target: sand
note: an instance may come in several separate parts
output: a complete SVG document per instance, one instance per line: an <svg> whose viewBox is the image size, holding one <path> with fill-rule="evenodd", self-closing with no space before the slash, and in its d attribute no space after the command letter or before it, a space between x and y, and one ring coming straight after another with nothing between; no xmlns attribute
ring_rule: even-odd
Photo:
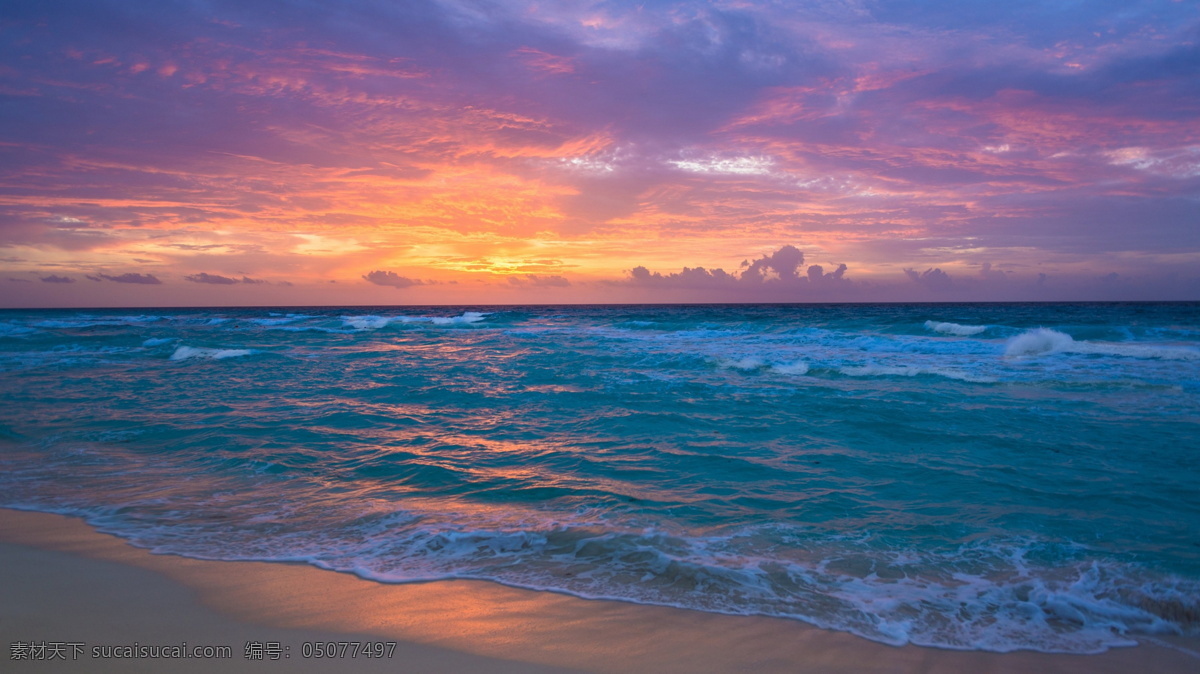
<svg viewBox="0 0 1200 674"><path fill-rule="evenodd" d="M4 643L3 671L238 672L290 671L519 672L971 672L977 674L1008 672L1200 672L1200 638L1169 637L1148 638L1139 646L1088 656L1024 652L1000 654L883 645L848 634L818 629L792 620L721 615L619 602L585 600L553 593L520 590L478 580L389 585L298 564L208 561L152 554L67 517L0 509L0 640ZM134 645L229 646L232 658L221 660L103 659L91 657L95 647ZM328 642L396 642L390 658L304 658L305 643ZM72 642L86 644L79 660L9 662L13 642ZM278 644L288 658L246 660L246 643Z"/></svg>

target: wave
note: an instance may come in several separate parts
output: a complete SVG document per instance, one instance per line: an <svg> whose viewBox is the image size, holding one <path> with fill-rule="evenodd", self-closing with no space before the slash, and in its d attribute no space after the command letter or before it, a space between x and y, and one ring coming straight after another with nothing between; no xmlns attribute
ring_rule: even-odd
<svg viewBox="0 0 1200 674"><path fill-rule="evenodd" d="M757 357L750 356L736 359L723 359L718 362L719 366L726 369L734 369L746 371L753 371L764 367L767 363L762 359Z"/></svg>
<svg viewBox="0 0 1200 674"><path fill-rule="evenodd" d="M755 371L769 367L771 371L782 374L791 375L803 375L808 373L809 369L808 364L801 360L790 362L769 362L754 355L740 358L726 358L718 360L718 366L724 369L732 369L746 371Z"/></svg>
<svg viewBox="0 0 1200 674"><path fill-rule="evenodd" d="M352 316L348 317L343 317L344 324L350 327L361 330L377 329L385 327L393 320L392 318L376 316Z"/></svg>
<svg viewBox="0 0 1200 674"><path fill-rule="evenodd" d="M959 336L969 336L978 334L987 330L989 326L969 325L965 325L949 322L936 322L928 319L923 325L928 329L941 334L949 334Z"/></svg>
<svg viewBox="0 0 1200 674"><path fill-rule="evenodd" d="M65 329L84 328L100 326L136 326L159 321L167 320L165 316L157 315L132 315L128 316L99 317L89 316L80 316L74 319L48 319L39 321L33 324L36 327L46 329Z"/></svg>
<svg viewBox="0 0 1200 674"><path fill-rule="evenodd" d="M86 517L95 526L157 552L228 561L302 562L380 582L399 583L457 579L486 580L529 589L735 615L762 615L799 620L819 627L848 632L882 643L997 652L1033 650L1051 653L1091 654L1138 643L1133 635L1194 634L1198 627L1200 583L1176 576L1149 572L1134 564L1086 556L1083 546L1019 538L982 540L938 550L881 547L872 534L821 534L761 524L724 535L699 536L653 529L632 529L599 521L527 523L517 528L430 523L428 513L384 512L342 520L353 523L341 530L280 532L279 517L266 513L250 516L239 525L225 518L218 529L191 522L131 529L110 514L38 506L45 510ZM26 502L15 507L36 509Z"/></svg>
<svg viewBox="0 0 1200 674"><path fill-rule="evenodd" d="M1052 329L1038 328L1023 333L1012 338L1007 342L1004 355L1008 357L1032 357L1056 353L1092 354L1138 358L1173 360L1200 360L1200 350L1186 347L1146 344L1132 344L1108 342L1077 341L1069 335Z"/></svg>
<svg viewBox="0 0 1200 674"><path fill-rule="evenodd" d="M920 375L934 375L964 381L979 383L990 383L996 380L986 377L982 377L951 368L938 367L892 366L869 364L868 365L843 367L838 370L841 374L856 377L894 376L914 377Z"/></svg>
<svg viewBox="0 0 1200 674"><path fill-rule="evenodd" d="M179 346L169 358L173 361L179 361L191 358L199 358L222 359L250 355L254 351L246 349L223 349L200 347Z"/></svg>
<svg viewBox="0 0 1200 674"><path fill-rule="evenodd" d="M776 363L772 365L771 369L776 372L789 375L803 375L809 372L809 365L803 361L797 361L790 363Z"/></svg>
<svg viewBox="0 0 1200 674"><path fill-rule="evenodd" d="M37 332L35 329L13 323L5 322L7 323L0 323L0 337L7 337L12 336L25 335Z"/></svg>
<svg viewBox="0 0 1200 674"><path fill-rule="evenodd" d="M757 549L740 549L755 532L730 536L686 537L658 532L618 532L566 527L552 530L409 530L398 538L394 529L374 542L368 554L334 558L318 554L305 561L384 582L463 578L490 580L531 589L564 592L587 598L620 600L731 614L760 614L801 620L824 628L846 631L883 643L1000 652L1029 649L1065 653L1100 653L1111 647L1136 645L1130 634L1176 634L1195 630L1185 617L1199 613L1195 583L1172 577L1148 577L1135 567L1116 563L1080 562L1062 567L1044 567L1029 559L1045 552L1027 541L985 543L943 552L911 550L854 550L824 540L822 557L798 561ZM381 545L386 538L390 553L380 558Z"/></svg>
<svg viewBox="0 0 1200 674"><path fill-rule="evenodd" d="M265 327L270 327L284 325L307 319L316 318L316 316L299 314L288 314L282 316L278 314L272 313L270 318L256 318L248 319L248 322Z"/></svg>
<svg viewBox="0 0 1200 674"><path fill-rule="evenodd" d="M144 341L143 344L144 347L149 347L158 346L169 343L176 340L173 338L149 338Z"/></svg>
<svg viewBox="0 0 1200 674"><path fill-rule="evenodd" d="M460 315L449 317L425 316L378 316L374 315L358 316L343 316L342 320L345 325L361 330L371 330L383 328L393 323L427 323L435 325L456 325L476 323L483 320L490 314L485 312L472 312L468 311Z"/></svg>
<svg viewBox="0 0 1200 674"><path fill-rule="evenodd" d="M100 326L105 326L124 325L125 323L121 321L111 320L77 320L73 321L59 320L44 320L33 324L37 327L45 329L54 329L63 328L67 329Z"/></svg>

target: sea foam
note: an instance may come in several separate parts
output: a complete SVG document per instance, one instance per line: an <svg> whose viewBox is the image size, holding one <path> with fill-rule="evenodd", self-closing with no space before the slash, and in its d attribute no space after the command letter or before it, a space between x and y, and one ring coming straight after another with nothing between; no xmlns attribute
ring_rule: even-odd
<svg viewBox="0 0 1200 674"><path fill-rule="evenodd" d="M222 359L248 355L252 353L252 350L242 349L223 349L200 347L179 346L169 358L173 361L179 361L191 358L199 358Z"/></svg>
<svg viewBox="0 0 1200 674"><path fill-rule="evenodd" d="M1006 652L1025 649L1064 653L1099 653L1114 647L1137 645L1131 634L1177 634L1187 630L1186 619L1174 614L1196 610L1194 580L1151 574L1130 564L1062 561L1046 565L1043 560L1072 556L1072 548L1031 539L983 540L941 550L879 548L873 535L820 534L771 526L745 527L720 536L629 527L603 519L572 523L569 516L525 523L519 527L433 523L445 514L396 513L342 517L342 528L324 530L318 537L301 528L263 540L251 527L214 533L193 528L186 537L169 528L142 529L133 541L154 550L214 559L302 562L383 582L411 582L471 578L584 597L739 614L756 614L797 619L823 628L842 630L888 644ZM802 552L779 548L779 540L803 540ZM275 530L284 517L255 518ZM125 529L109 518L107 528Z"/></svg>
<svg viewBox="0 0 1200 674"><path fill-rule="evenodd" d="M772 365L771 369L776 372L788 375L806 375L809 371L809 365L803 361L797 361L789 363L776 363Z"/></svg>
<svg viewBox="0 0 1200 674"><path fill-rule="evenodd" d="M734 369L746 371L751 371L759 369L767 365L761 358L750 356L734 359L722 359L719 363L720 367L728 369Z"/></svg>
<svg viewBox="0 0 1200 674"><path fill-rule="evenodd" d="M782 361L778 362L773 361L769 362L757 356L747 356L739 358L720 358L717 363L720 368L752 372L767 368L776 373L787 375L806 375L809 371L809 365L801 360L786 362Z"/></svg>
<svg viewBox="0 0 1200 674"><path fill-rule="evenodd" d="M371 330L383 328L393 323L427 323L439 326L469 324L476 323L484 320L489 314L484 312L469 312L456 316L447 317L425 316L409 316L405 315L393 316L379 316L375 315L355 316L344 316L343 321L345 325L361 330Z"/></svg>
<svg viewBox="0 0 1200 674"><path fill-rule="evenodd" d="M1010 339L1006 344L1004 356L1012 358L1017 357L1032 357L1056 353L1092 354L1138 358L1174 360L1200 360L1200 350L1192 348L1163 345L1149 345L1108 342L1077 341L1069 335L1052 329L1038 328L1023 333Z"/></svg>
<svg viewBox="0 0 1200 674"><path fill-rule="evenodd" d="M970 373L955 369L942 367L923 367L907 365L901 366L873 364L858 366L850 366L839 368L839 372L844 375L856 377L894 377L898 376L913 377L920 375L934 375L964 381L979 383L989 383L995 381L993 378L974 375Z"/></svg>

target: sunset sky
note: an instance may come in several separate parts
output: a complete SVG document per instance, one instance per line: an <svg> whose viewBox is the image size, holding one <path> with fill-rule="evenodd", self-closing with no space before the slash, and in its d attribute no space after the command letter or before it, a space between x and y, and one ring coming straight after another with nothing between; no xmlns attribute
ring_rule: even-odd
<svg viewBox="0 0 1200 674"><path fill-rule="evenodd" d="M1193 1L647 2L414 0L314 2L131 1L9 2L0 15L0 306L283 305L751 301L1200 299L1200 5Z"/></svg>

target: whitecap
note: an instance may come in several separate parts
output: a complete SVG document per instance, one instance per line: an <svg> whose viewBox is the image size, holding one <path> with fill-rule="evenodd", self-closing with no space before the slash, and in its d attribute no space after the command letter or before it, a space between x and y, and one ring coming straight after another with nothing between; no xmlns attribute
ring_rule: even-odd
<svg viewBox="0 0 1200 674"><path fill-rule="evenodd" d="M172 338L149 338L143 342L143 347L149 347L158 346L169 343L176 340Z"/></svg>
<svg viewBox="0 0 1200 674"><path fill-rule="evenodd" d="M392 323L429 323L435 325L452 325L476 323L485 319L490 314L483 312L469 312L457 316L447 317L425 316L409 316L405 315L393 316L378 316L374 315L354 316L343 316L342 320L345 325L361 330L371 330L384 328Z"/></svg>
<svg viewBox="0 0 1200 674"><path fill-rule="evenodd" d="M959 336L969 336L978 334L984 332L988 326L972 325L966 325L949 322L936 322L928 319L923 325L928 329L941 334L949 334Z"/></svg>
<svg viewBox="0 0 1200 674"><path fill-rule="evenodd" d="M1069 350L1075 342L1073 338L1064 333L1045 328L1038 328L1023 333L1012 338L1007 342L1004 356L1011 357L1032 356Z"/></svg>
<svg viewBox="0 0 1200 674"><path fill-rule="evenodd" d="M351 316L349 317L343 317L344 324L350 327L362 330L384 328L392 319L378 316Z"/></svg>
<svg viewBox="0 0 1200 674"><path fill-rule="evenodd" d="M1067 334L1047 328L1037 328L1023 333L1012 338L1007 342L1004 355L1008 357L1031 357L1055 353L1091 354L1153 359L1176 360L1200 360L1200 350L1186 347L1152 344L1132 344L1108 342L1077 341Z"/></svg>
<svg viewBox="0 0 1200 674"><path fill-rule="evenodd" d="M789 375L806 375L810 369L808 364L803 361L796 361L791 363L776 363L772 365L771 369L776 372Z"/></svg>
<svg viewBox="0 0 1200 674"><path fill-rule="evenodd" d="M432 317L431 322L437 325L460 324L464 324L475 323L483 320L488 314L480 312L465 312L461 315L453 317Z"/></svg>
<svg viewBox="0 0 1200 674"><path fill-rule="evenodd" d="M861 366L849 366L840 368L839 372L844 375L858 377L889 376L899 376L912 377L920 375L934 375L962 381L981 383L990 383L996 381L991 378L978 376L956 369L940 367L893 366L873 364L868 364Z"/></svg>
<svg viewBox="0 0 1200 674"><path fill-rule="evenodd" d="M719 363L720 367L728 369L735 369L747 371L756 370L765 366L766 363L760 358L751 356L738 359L722 359Z"/></svg>
<svg viewBox="0 0 1200 674"><path fill-rule="evenodd" d="M184 360L190 358L202 358L221 359L249 355L253 351L246 349L223 349L200 347L179 346L170 357L170 360L177 361Z"/></svg>

